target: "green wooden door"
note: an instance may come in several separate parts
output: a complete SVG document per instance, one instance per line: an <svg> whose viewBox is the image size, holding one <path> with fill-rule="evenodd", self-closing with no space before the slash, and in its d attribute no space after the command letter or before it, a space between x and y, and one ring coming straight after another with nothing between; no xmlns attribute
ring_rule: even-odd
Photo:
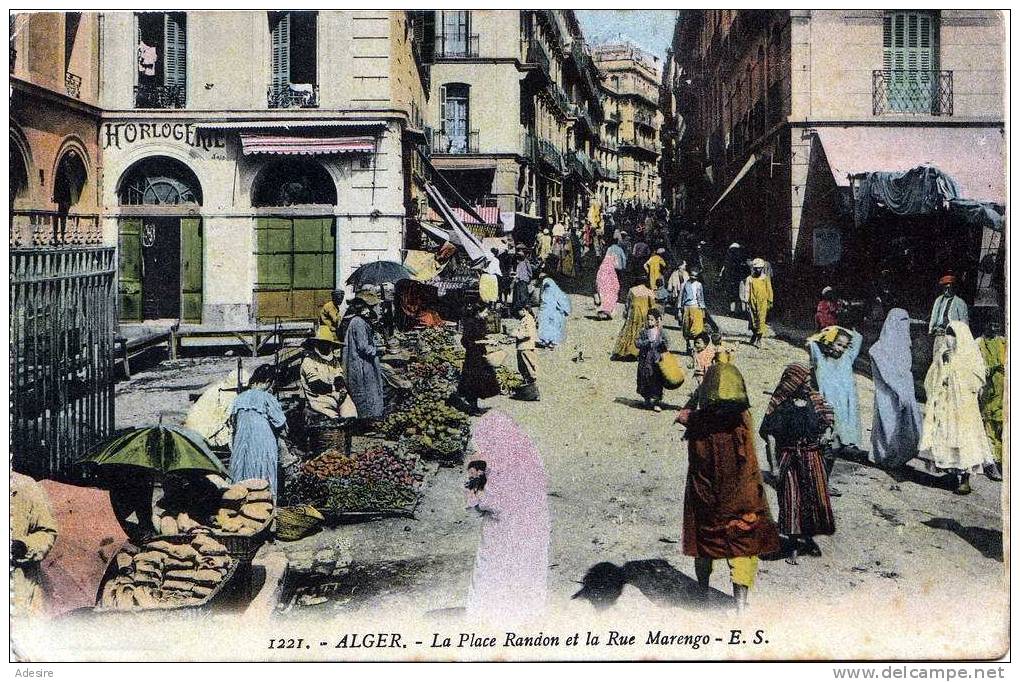
<svg viewBox="0 0 1020 682"><path fill-rule="evenodd" d="M181 258L182 262L181 281L181 317L186 322L200 323L202 317L203 295L203 284L204 242L201 222L201 218L182 218L180 223L181 235Z"/></svg>
<svg viewBox="0 0 1020 682"><path fill-rule="evenodd" d="M118 250L118 282L119 316L122 321L142 321L142 288L141 283L142 273L141 236L142 218L122 218L119 223Z"/></svg>

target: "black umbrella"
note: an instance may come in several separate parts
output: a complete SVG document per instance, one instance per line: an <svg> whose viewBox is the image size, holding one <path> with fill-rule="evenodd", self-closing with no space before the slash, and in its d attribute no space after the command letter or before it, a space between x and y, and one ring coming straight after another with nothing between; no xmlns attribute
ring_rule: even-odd
<svg viewBox="0 0 1020 682"><path fill-rule="evenodd" d="M376 261L359 266L346 282L356 291L368 285L381 285L385 283L395 283L400 280L411 279L413 275L406 267L399 263L391 261Z"/></svg>

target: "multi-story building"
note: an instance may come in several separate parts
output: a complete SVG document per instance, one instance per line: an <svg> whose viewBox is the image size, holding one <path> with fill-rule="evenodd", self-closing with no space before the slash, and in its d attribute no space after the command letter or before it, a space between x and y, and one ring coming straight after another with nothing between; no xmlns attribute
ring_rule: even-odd
<svg viewBox="0 0 1020 682"><path fill-rule="evenodd" d="M572 11L548 10L493 11L445 10L425 13L422 23L434 47L431 57L432 85L428 116L432 145L432 163L469 203L479 206L497 206L505 228L523 222L582 215L595 191L596 156L602 115L598 89L598 76Z"/></svg>
<svg viewBox="0 0 1020 682"><path fill-rule="evenodd" d="M598 150L597 167L599 176L598 195L603 206L613 206L619 199L619 162L621 114L620 99L604 80L600 85L602 98L603 122Z"/></svg>
<svg viewBox="0 0 1020 682"><path fill-rule="evenodd" d="M415 42L415 29L406 11L253 11L105 12L96 17L101 26L99 106L103 113L98 138L103 158L102 204L104 238L119 247L120 316L122 320L177 319L207 325L238 327L260 320L312 318L334 287L341 286L358 264L379 259L401 260L406 216L416 216L420 206L415 178L423 166L415 151L425 146L422 114L428 94L428 73Z"/></svg>
<svg viewBox="0 0 1020 682"><path fill-rule="evenodd" d="M660 64L658 58L631 44L626 43L599 46L594 52L594 58L600 70L605 74L607 91L614 110L619 112L619 200L637 202L644 205L657 204L660 200L660 183L658 165L660 152L659 131L662 116L659 107Z"/></svg>
<svg viewBox="0 0 1020 682"><path fill-rule="evenodd" d="M97 103L99 90L98 63L98 19L95 14L47 12L12 14L10 20L11 119L10 124L10 194L12 214L12 246L100 243L101 236L98 230L100 161L97 139L100 112Z"/></svg>
<svg viewBox="0 0 1020 682"><path fill-rule="evenodd" d="M10 15L10 112L9 129L10 253L9 309L11 462L14 469L32 476L54 478L70 476L74 462L114 429L113 361L116 301L114 248L104 247L99 223L102 158L97 144L100 113L97 103L100 86L98 74L99 22L96 14L41 12Z"/></svg>
<svg viewBox="0 0 1020 682"><path fill-rule="evenodd" d="M664 90L670 91L672 148L662 166L675 174L669 191L673 199L685 197L683 218L723 244L736 240L772 262L778 271L799 276L832 277L841 266L847 241L855 238L853 184L864 172L904 170L931 163L956 180L965 198L1005 203L1003 64L1004 22L1000 12L976 10L809 10L797 11L733 10L683 11L679 14ZM872 252L871 265L878 268L884 252ZM945 262L933 267L960 267L960 263Z"/></svg>

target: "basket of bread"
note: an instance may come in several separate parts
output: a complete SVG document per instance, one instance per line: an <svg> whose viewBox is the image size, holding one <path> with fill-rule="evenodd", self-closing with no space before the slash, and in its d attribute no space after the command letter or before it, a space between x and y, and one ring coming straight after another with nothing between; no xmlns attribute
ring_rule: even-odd
<svg viewBox="0 0 1020 682"><path fill-rule="evenodd" d="M193 535L158 536L137 547L128 543L115 555L108 568L97 596L96 611L105 612L174 609L194 609L209 606L224 592L236 573L238 562L229 555L226 547L208 534L200 533Z"/></svg>

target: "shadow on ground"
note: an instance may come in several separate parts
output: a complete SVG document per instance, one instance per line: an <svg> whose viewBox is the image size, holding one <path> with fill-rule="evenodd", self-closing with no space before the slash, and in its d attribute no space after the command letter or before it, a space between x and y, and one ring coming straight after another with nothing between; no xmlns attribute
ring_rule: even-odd
<svg viewBox="0 0 1020 682"><path fill-rule="evenodd" d="M615 403L619 404L646 412L652 412L646 405L643 400L634 399L623 397L618 397L614 399ZM679 410L683 407L663 402L659 404L663 411L674 410Z"/></svg>
<svg viewBox="0 0 1020 682"><path fill-rule="evenodd" d="M972 526L963 526L958 520L941 517L936 517L921 523L933 529L947 530L954 533L980 552L984 557L1001 562L1003 561L1003 537L1001 531Z"/></svg>
<svg viewBox="0 0 1020 682"><path fill-rule="evenodd" d="M582 588L572 597L576 599L586 599L598 610L608 609L614 605L621 595L625 585L629 584L635 587L647 598L658 606L663 607L705 610L727 609L733 606L732 597L712 588L704 588L693 578L680 571L663 559L629 561L621 567L606 561L596 564L586 572L581 582Z"/></svg>

